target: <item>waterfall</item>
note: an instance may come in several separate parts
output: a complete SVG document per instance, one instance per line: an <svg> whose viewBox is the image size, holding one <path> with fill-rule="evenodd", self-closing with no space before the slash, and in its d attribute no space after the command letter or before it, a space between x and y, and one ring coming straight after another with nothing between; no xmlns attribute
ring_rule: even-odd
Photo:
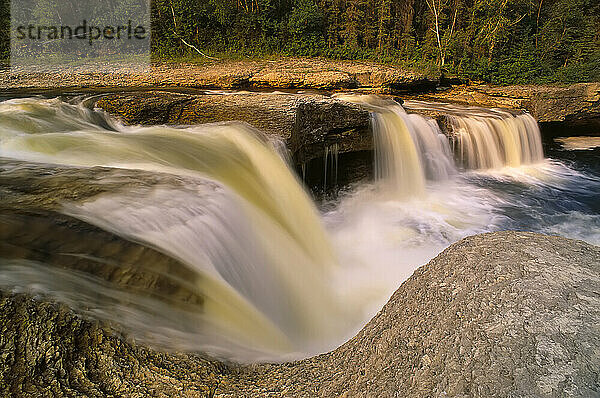
<svg viewBox="0 0 600 398"><path fill-rule="evenodd" d="M323 191L326 192L327 188L327 184L328 164L329 146L326 146L324 150L324 154L323 179Z"/></svg>
<svg viewBox="0 0 600 398"><path fill-rule="evenodd" d="M78 202L64 202L59 211L115 234L127 240L145 245L178 260L196 273L195 293L203 299L202 308L192 316L177 320L192 337L183 342L183 349L201 350L239 359L278 358L294 353L321 352L354 327L351 312L329 287L328 281L339 266L315 207L291 171L273 147L255 131L242 124L219 124L180 129L165 127L127 127L119 125L107 117L103 124L96 121L102 114L54 100L24 99L0 102L0 157L30 162L84 168L99 166L129 170L143 170L159 176L165 174L185 178L184 186L161 183L149 187L132 185ZM128 323L128 317L116 320Z"/></svg>
<svg viewBox="0 0 600 398"><path fill-rule="evenodd" d="M375 178L385 183L385 188L402 196L417 196L424 193L425 185L425 174L413 134L409 129L404 117L404 110L398 105L391 104L384 110L374 114L374 123L373 127L375 152Z"/></svg>
<svg viewBox="0 0 600 398"><path fill-rule="evenodd" d="M507 166L513 167L538 162L543 159L543 152L540 132L536 122L529 114L513 115L507 112L497 112L493 115L484 117L472 116L449 116L458 146L457 151L458 160L464 168L475 169L492 169Z"/></svg>
<svg viewBox="0 0 600 398"><path fill-rule="evenodd" d="M417 101L406 101L404 105L409 109L437 113L447 118L455 145L455 151L457 162L465 169L495 169L507 166L513 167L540 162L544 158L540 130L534 118L527 113L516 113L498 109L491 109L436 103L428 103Z"/></svg>
<svg viewBox="0 0 600 398"><path fill-rule="evenodd" d="M338 176L339 154L339 143L335 143L331 145L332 161L332 165L333 183L334 189L337 190L338 184Z"/></svg>
<svg viewBox="0 0 600 398"><path fill-rule="evenodd" d="M325 146L324 153L324 166L323 173L324 171L323 186L323 192L327 192L328 188L328 181L330 182L329 184L333 189L335 194L337 190L338 180L339 148L339 143L333 143ZM303 181L305 178L305 167L303 163L302 167L303 177ZM329 162L329 157L331 154L331 162Z"/></svg>
<svg viewBox="0 0 600 398"><path fill-rule="evenodd" d="M375 176L382 184L383 189L397 196L405 197L422 195L425 191L425 185L426 179L439 180L447 179L455 170L450 147L447 137L442 133L436 121L416 114L407 114L399 104L392 100L370 95L342 95L337 98L365 106L373 112L373 130L375 154Z"/></svg>
<svg viewBox="0 0 600 398"><path fill-rule="evenodd" d="M421 164L424 169L427 179L439 181L448 179L448 177L456 172L452 152L448 138L442 132L435 120L415 114L408 114L404 113L403 116L404 121L412 135L419 154Z"/></svg>
<svg viewBox="0 0 600 398"><path fill-rule="evenodd" d="M54 295L75 309L122 325L135 338L177 349L199 351L241 361L293 359L328 350L358 330L391 293L417 267L452 242L469 234L486 231L507 218L496 216L495 204L512 202L494 198L493 192L451 177L456 172L454 159L467 168L487 168L535 162L543 158L537 125L531 116L504 111L414 102L404 103L408 110L422 110L431 117L408 113L396 101L374 96L338 96L371 110L375 155L376 190L369 184L325 218L331 234L326 233L316 208L290 168L289 154L282 141L272 141L242 123L209 124L186 128L123 126L105 114L57 100L27 99L0 101L0 178L16 184L4 187L0 226L8 237L15 226L24 237L16 253L35 251L33 240L51 241L44 249L59 251L58 256L10 258L0 251L0 288L23 287ZM135 279L162 271L167 281L180 284L182 289L170 285L134 287L117 285L112 280L63 259L87 258L118 270L109 272ZM327 143L324 149L324 188L337 186L339 143ZM163 256L158 271L135 255L141 246ZM9 222L30 212L58 231L37 228L34 223ZM110 237L90 243L92 225ZM132 256L101 257L102 253L123 250ZM449 122L441 128L433 117ZM69 235L59 236L59 229L71 231ZM164 257L174 263L162 268ZM454 149L442 130L453 138ZM12 206L3 200L15 196ZM183 306L172 304L183 297Z"/></svg>
<svg viewBox="0 0 600 398"><path fill-rule="evenodd" d="M398 196L419 196L424 193L426 180L445 180L456 171L454 157L459 165L468 169L493 169L508 166L512 167L539 162L544 159L539 128L534 118L526 113L514 113L499 109L491 109L414 101L407 101L403 104L407 109L447 119L450 128L448 132L454 143L454 155L447 136L443 134L436 120L432 118L413 113L408 114L402 106L392 100L370 95L339 95L338 98L364 106L373 112L373 131L375 154L375 176L387 190Z"/></svg>

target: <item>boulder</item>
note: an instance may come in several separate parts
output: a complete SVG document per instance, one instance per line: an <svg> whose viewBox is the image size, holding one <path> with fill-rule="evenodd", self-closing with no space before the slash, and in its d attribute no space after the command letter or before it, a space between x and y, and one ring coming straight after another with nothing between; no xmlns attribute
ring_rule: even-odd
<svg viewBox="0 0 600 398"><path fill-rule="evenodd" d="M403 283L380 312L352 339L332 352L294 363L244 365L226 364L196 355L159 353L131 342L113 332L111 326L84 319L63 306L46 302L44 298L4 292L0 297L1 354L0 359L0 390L3 395L70 396L124 396L295 397L402 397L445 396L591 397L600 395L600 247L569 239L522 232L498 232L469 237L451 246Z"/></svg>

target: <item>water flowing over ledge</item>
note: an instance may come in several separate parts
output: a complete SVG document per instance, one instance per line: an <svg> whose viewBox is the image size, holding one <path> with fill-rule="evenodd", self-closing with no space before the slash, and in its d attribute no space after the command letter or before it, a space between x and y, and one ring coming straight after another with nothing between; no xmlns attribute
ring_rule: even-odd
<svg viewBox="0 0 600 398"><path fill-rule="evenodd" d="M162 92L99 95L86 101L104 109L131 124L192 124L231 120L242 120L267 133L284 139L301 175L318 178L314 186L326 186L322 164L326 152L339 154L338 169L344 171L347 160L356 164L350 168L357 168L356 157L375 149L374 138L379 137L366 110L372 110L372 106L366 104L367 95L340 95L297 94L277 92L271 93L217 92L197 94L181 94ZM494 110L445 104L431 104L415 101L406 101L405 106L409 114L415 114L435 119L443 133L450 137L457 136L457 131L464 131L463 142L469 153L464 155L464 166L471 168L496 168L506 164L514 166L539 161L541 150L537 125L529 115L520 111ZM390 100L380 106L380 111L387 107L386 114L400 107ZM441 163L428 173L440 173L447 167ZM411 124L424 122L415 116L408 116L405 120L412 119ZM431 140L416 138L422 141L418 144L436 144ZM435 162L433 152L428 155L429 163ZM470 128L461 128L458 123L469 123ZM328 179L332 184L335 175L330 175ZM425 130L415 126L410 131ZM435 122L427 120L435 130ZM310 164L320 160L318 166Z"/></svg>
<svg viewBox="0 0 600 398"><path fill-rule="evenodd" d="M540 130L535 119L529 114L518 111L511 111L499 109L492 109L415 101L406 101L403 106L412 111L434 112L442 116L446 126L447 134L451 137L458 163L464 168L477 169L486 169L499 168L507 166L514 167L540 162L544 157Z"/></svg>
<svg viewBox="0 0 600 398"><path fill-rule="evenodd" d="M361 311L349 313L327 283L338 266L315 207L292 173L270 144L258 133L241 124L209 125L184 130L164 127L124 127L104 115L55 100L24 99L2 102L1 156L21 161L56 165L56 172L46 166L38 166L37 174L45 167L50 185L61 168L108 167L127 171L141 170L154 179L145 186L118 189L78 201L60 200L55 211L86 222L125 240L150 247L178 261L191 270L194 279L188 287L202 302L197 308L182 312L180 320L171 325L168 307L146 313L147 304L138 306L140 314L119 320L119 313L112 313L112 303L101 298L95 305L110 320L124 322L129 328L153 339L154 316L160 325L157 339L179 349L200 350L240 360L294 356L323 351L362 322ZM44 274L45 267L32 268L24 264L21 268L39 270L21 282L51 292L57 287L50 284L60 276ZM24 170L18 165L5 168L5 180L33 178L36 169ZM92 284L81 282L81 295L89 294L83 301L94 302ZM161 181L161 173L186 179L184 185ZM73 274L74 281L64 286L72 296L78 274ZM120 174L125 187L130 183L127 174ZM4 286L19 282L7 276ZM133 300L128 294L122 301ZM150 323L144 327L146 317Z"/></svg>
<svg viewBox="0 0 600 398"><path fill-rule="evenodd" d="M126 127L104 113L54 99L23 99L1 102L0 156L4 158L0 172L6 194L1 222L8 242L1 248L5 262L1 287L52 295L94 318L115 321L138 340L170 349L198 350L222 357L243 361L291 359L329 350L357 331L411 273L453 242L471 234L502 229L525 228L548 233L561 233L595 242L600 239L590 226L600 225L600 216L589 210L600 184L561 164L543 160L538 127L527 114L434 104L405 103L407 109L419 107L451 117L454 134L443 133L437 119L407 112L393 99L370 96L339 96L327 101L370 116L374 136L376 180L344 194L321 216L289 166L282 144L241 123L206 124L194 127ZM323 180L337 185L341 145L334 141L324 148ZM558 190L573 192L573 196L548 207L538 207L537 200L555 197ZM150 250L151 261L131 260L126 251ZM513 193L512 185L526 183L533 191L520 198ZM108 242L109 251L86 245L86 240ZM482 161L465 168L463 153ZM518 214L521 204L532 210L532 220ZM76 233L81 234L82 245L71 244ZM29 231L22 231L22 225L36 225Z"/></svg>
<svg viewBox="0 0 600 398"><path fill-rule="evenodd" d="M340 95L335 98L363 105L373 112L373 127L375 158L375 177L385 182L387 188L402 196L421 196L425 190L425 180L446 180L457 171L456 163L464 169L500 169L504 167L517 167L541 162L544 158L540 131L535 120L531 115L520 112L414 101L405 101L402 106L395 101L376 96L360 95ZM444 124L445 135L441 130L437 119L415 113L407 114L405 108L413 112L421 112L427 115L435 114Z"/></svg>
<svg viewBox="0 0 600 398"><path fill-rule="evenodd" d="M600 128L600 83L591 83L575 84L568 86L503 86L481 85L467 85L455 86L448 90L423 95L418 97L425 101L448 102L465 105L513 109L525 109L535 117L549 135L561 134L574 135L585 134L597 135Z"/></svg>

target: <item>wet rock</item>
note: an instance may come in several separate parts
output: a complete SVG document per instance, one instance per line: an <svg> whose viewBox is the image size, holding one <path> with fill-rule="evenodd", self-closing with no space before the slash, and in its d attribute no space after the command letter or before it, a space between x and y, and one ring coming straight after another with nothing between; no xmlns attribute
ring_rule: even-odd
<svg viewBox="0 0 600 398"><path fill-rule="evenodd" d="M488 107L495 107L527 110L544 127L560 126L565 134L565 126L569 126L572 134L588 133L597 134L600 129L600 83L581 83L568 86L507 86L467 85L457 86L448 91L426 94L420 99L460 103Z"/></svg>
<svg viewBox="0 0 600 398"><path fill-rule="evenodd" d="M248 123L266 134L276 136L284 139L297 164L303 163L323 156L326 147L334 143L338 144L340 153L373 149L369 112L354 104L319 94L251 93L203 94L184 94L158 91L140 93L110 94L97 99L95 105L118 117L128 124L159 124L184 125L231 121L240 121Z"/></svg>
<svg viewBox="0 0 600 398"><path fill-rule="evenodd" d="M158 353L124 340L113 333L108 325L101 325L81 318L64 307L22 295L2 294L0 301L0 370L0 391L4 395L104 396L160 396L277 397L282 396L305 397L396 397L450 396L589 397L600 395L600 248L578 241L529 233L500 232L469 237L451 246L403 283L380 312L352 339L331 353L289 364L241 365L224 364L190 355Z"/></svg>
<svg viewBox="0 0 600 398"><path fill-rule="evenodd" d="M147 296L168 298L171 304L194 305L201 307L204 299L195 288L199 278L198 274L180 262L151 248L130 241L70 216L61 213L61 208L65 202L78 203L94 199L107 192L117 192L124 187L141 192L150 192L153 186L168 182L173 185L185 185L185 180L174 176L102 167L84 168L49 166L45 169L41 166L14 161L3 161L0 166L0 259L22 259L40 262L59 268L73 270L94 276L124 290L142 292Z"/></svg>
<svg viewBox="0 0 600 398"><path fill-rule="evenodd" d="M126 341L107 326L94 321L81 318L62 305L45 302L24 295L0 293L0 395L8 397L96 397L119 396L137 397L148 396L197 397L210 396L217 386L219 376L227 367L195 356L166 354L153 351Z"/></svg>

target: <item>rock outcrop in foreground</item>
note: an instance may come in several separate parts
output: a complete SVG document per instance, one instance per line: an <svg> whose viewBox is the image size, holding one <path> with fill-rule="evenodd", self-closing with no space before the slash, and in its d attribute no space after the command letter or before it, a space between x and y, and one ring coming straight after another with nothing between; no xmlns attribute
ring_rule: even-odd
<svg viewBox="0 0 600 398"><path fill-rule="evenodd" d="M192 355L159 353L127 341L115 334L109 326L82 319L64 307L20 294L2 294L0 298L0 390L2 396L174 396L240 397L244 396L403 397L446 396L591 397L600 395L600 248L582 242L530 233L500 232L469 237L453 245L403 283L382 310L355 337L333 352L295 363L245 366L221 363Z"/></svg>

